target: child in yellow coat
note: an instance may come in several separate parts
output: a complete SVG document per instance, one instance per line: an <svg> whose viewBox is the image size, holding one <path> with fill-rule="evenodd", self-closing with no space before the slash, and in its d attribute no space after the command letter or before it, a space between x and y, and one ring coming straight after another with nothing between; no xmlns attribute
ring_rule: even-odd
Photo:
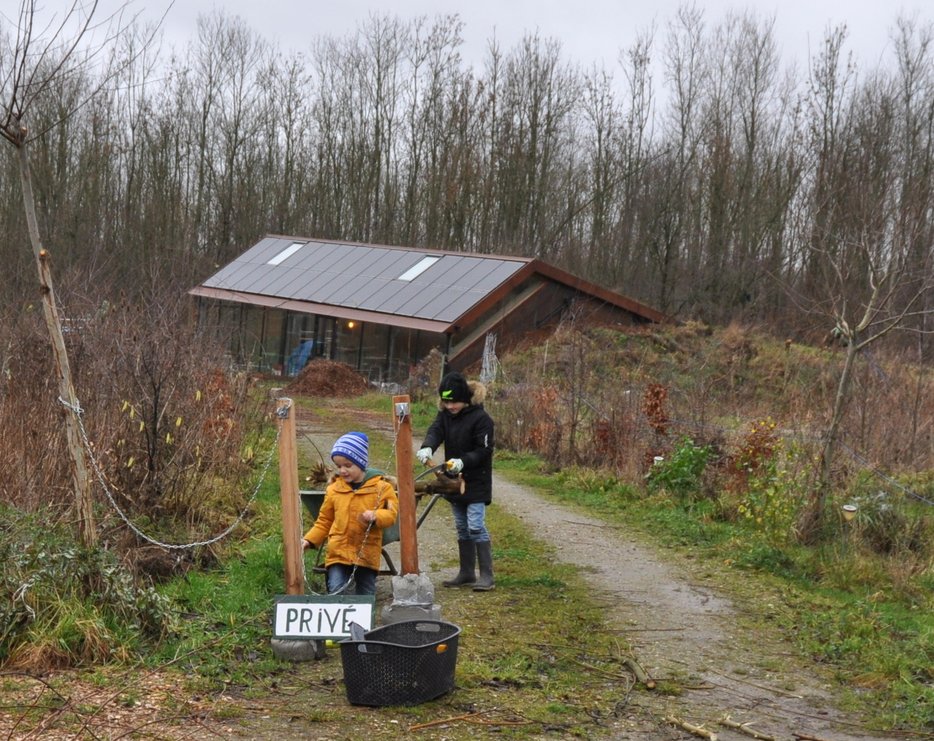
<svg viewBox="0 0 934 741"><path fill-rule="evenodd" d="M338 439L331 452L331 459L337 467L337 474L329 484L316 521L304 536L303 549L318 548L327 540L328 546L325 562L327 587L330 594L347 592L351 582L355 582L355 593L363 595L375 594L377 577L381 558L383 529L395 524L399 506L397 494L392 484L379 472L368 468L368 437L362 432L349 432Z"/></svg>

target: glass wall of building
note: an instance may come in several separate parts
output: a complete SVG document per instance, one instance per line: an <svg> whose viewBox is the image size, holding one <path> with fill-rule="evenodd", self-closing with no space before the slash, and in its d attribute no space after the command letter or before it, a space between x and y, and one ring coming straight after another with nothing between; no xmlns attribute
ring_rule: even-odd
<svg viewBox="0 0 934 741"><path fill-rule="evenodd" d="M372 383L405 383L415 366L435 348L446 352L445 335L386 325L368 323L229 302L202 303L201 319L218 333L225 332L232 361L249 369L291 377L297 375L307 363L317 358L325 358L344 363L361 373Z"/></svg>

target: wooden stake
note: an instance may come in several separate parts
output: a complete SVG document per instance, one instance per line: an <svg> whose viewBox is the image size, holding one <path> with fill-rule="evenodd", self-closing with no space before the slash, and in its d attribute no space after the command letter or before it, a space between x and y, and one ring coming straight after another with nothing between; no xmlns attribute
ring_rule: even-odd
<svg viewBox="0 0 934 741"><path fill-rule="evenodd" d="M26 141L26 129L22 127L17 145L20 175L28 232L37 265L44 317L51 341L51 347L59 384L59 395L66 403L77 406L77 398L73 385L69 361L54 293L48 252L43 248L39 232ZM92 547L97 544L97 535L94 517L90 478L87 467L77 411L69 409L65 416L67 446L70 457L72 484L80 539L85 546Z"/></svg>
<svg viewBox="0 0 934 741"><path fill-rule="evenodd" d="M392 396L397 468L396 473L400 506L399 514L401 571L402 575L419 573L417 541L417 526L414 476L412 466L413 455L412 444L412 429L410 409L410 397L406 395Z"/></svg>
<svg viewBox="0 0 934 741"><path fill-rule="evenodd" d="M291 399L279 399L283 403L277 410L279 429L279 459L280 495L282 511L286 593L290 595L304 595L305 572L302 552L301 509L299 489L296 440L295 410Z"/></svg>

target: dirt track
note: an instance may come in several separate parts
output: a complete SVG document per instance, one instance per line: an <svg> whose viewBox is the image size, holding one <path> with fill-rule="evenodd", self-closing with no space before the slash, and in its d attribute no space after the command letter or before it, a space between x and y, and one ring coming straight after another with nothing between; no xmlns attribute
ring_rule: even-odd
<svg viewBox="0 0 934 741"><path fill-rule="evenodd" d="M598 596L606 599L607 614L634 648L635 655L654 678L677 677L693 688L678 698L656 695L644 709L655 715L672 715L717 732L719 740L748 739L752 736L725 728L716 722L727 714L738 723L752 723L752 728L778 739L791 739L796 734L828 741L889 740L897 736L875 736L863 730L859 719L835 710L828 682L822 682L817 667L802 664L779 635L765 635L745 627L743 615L724 597L669 559L642 545L625 530L556 505L526 488L496 478L494 501L526 524L546 543L556 544L555 558L578 566ZM761 610L767 612L771 606L762 603Z"/></svg>

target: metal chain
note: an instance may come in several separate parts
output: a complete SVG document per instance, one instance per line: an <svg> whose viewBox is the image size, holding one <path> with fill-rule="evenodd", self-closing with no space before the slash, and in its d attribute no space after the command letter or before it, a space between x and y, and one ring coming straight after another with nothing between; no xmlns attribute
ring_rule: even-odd
<svg viewBox="0 0 934 741"><path fill-rule="evenodd" d="M364 532L360 547L354 558L351 574L341 588L329 594L342 594L354 581L355 576L369 533L372 528L374 521L370 521L367 526ZM327 582L327 580L325 576L325 586Z"/></svg>
<svg viewBox="0 0 934 741"><path fill-rule="evenodd" d="M82 419L83 410L78 403L72 404L59 396L58 401L75 414L85 449L98 480L112 507L122 520L137 536L154 545L170 550L182 550L211 545L225 538L239 526L256 497L271 465L281 434L281 425L277 425L276 440L262 469L261 474L247 502L233 523L223 531L210 539L184 544L170 544L159 541L140 530L119 507L107 484L101 468L95 456ZM278 417L291 406L291 399L285 399L290 403L277 412Z"/></svg>

